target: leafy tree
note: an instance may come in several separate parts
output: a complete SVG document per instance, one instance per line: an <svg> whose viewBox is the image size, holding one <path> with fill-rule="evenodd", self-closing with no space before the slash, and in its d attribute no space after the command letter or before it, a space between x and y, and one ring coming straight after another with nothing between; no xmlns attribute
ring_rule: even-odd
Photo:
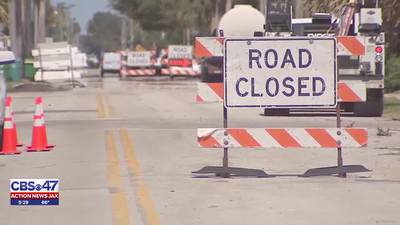
<svg viewBox="0 0 400 225"><path fill-rule="evenodd" d="M385 86L385 90L388 92L397 91L395 90L400 90L400 57L390 56L392 57L388 57L386 61L386 69Z"/></svg>
<svg viewBox="0 0 400 225"><path fill-rule="evenodd" d="M194 36L203 35L210 35L213 27L226 10L226 6L239 3L246 4L258 5L258 0L145 0L110 0L111 4L113 8L136 21L146 35L154 37L153 42L188 43ZM160 33L165 33L165 39L159 40L156 35L149 35L158 32L160 38Z"/></svg>
<svg viewBox="0 0 400 225"><path fill-rule="evenodd" d="M8 0L0 0L0 23L7 23L8 21Z"/></svg>
<svg viewBox="0 0 400 225"><path fill-rule="evenodd" d="M384 27L386 35L386 38L389 43L389 53L393 54L400 55L400 13L399 15L400 7L400 1L396 0L384 0L386 1L382 1L383 12L384 16Z"/></svg>
<svg viewBox="0 0 400 225"><path fill-rule="evenodd" d="M324 13L322 12L334 14L337 16L340 14L340 10L350 1L348 0L306 0L306 6L311 13L312 14L316 12L319 12Z"/></svg>
<svg viewBox="0 0 400 225"><path fill-rule="evenodd" d="M81 35L79 39L80 41L80 49L84 52L88 54L95 54L99 59L101 56L102 51L102 47L99 44L95 42L93 36L89 35Z"/></svg>
<svg viewBox="0 0 400 225"><path fill-rule="evenodd" d="M104 51L117 51L120 47L121 23L121 17L117 15L113 14L109 12L97 12L89 22L87 29L88 35L92 41Z"/></svg>
<svg viewBox="0 0 400 225"><path fill-rule="evenodd" d="M75 20L75 18L72 18L70 10L73 5L68 5L63 2L59 3L55 6L52 6L48 0L46 3L46 20L47 34L55 40L53 41L73 41L74 37L75 37L79 34L81 30L79 24Z"/></svg>
<svg viewBox="0 0 400 225"><path fill-rule="evenodd" d="M176 6L175 1L171 0L148 0L144 1L142 0L111 0L112 6L123 14L128 16L138 21L143 29L148 30L161 30L170 29L174 27L175 23L174 19L172 15L176 12Z"/></svg>
<svg viewBox="0 0 400 225"><path fill-rule="evenodd" d="M400 14L398 13L400 10L400 1L396 0L385 0L380 2L380 6L383 10L384 31L386 34L387 43L390 44L388 50L390 54L400 54ZM333 14L339 15L340 11L344 5L348 3L348 0L305 0L306 5L311 13L320 12L335 13Z"/></svg>

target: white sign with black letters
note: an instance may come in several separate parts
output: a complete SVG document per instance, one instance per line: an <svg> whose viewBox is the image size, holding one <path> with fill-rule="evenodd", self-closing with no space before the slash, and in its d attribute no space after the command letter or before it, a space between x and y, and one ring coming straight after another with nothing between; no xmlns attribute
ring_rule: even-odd
<svg viewBox="0 0 400 225"><path fill-rule="evenodd" d="M192 46L178 45L171 45L169 46L168 47L168 58L171 59L192 59L193 57L193 48Z"/></svg>
<svg viewBox="0 0 400 225"><path fill-rule="evenodd" d="M225 40L224 59L224 68L225 106L234 108L247 107L298 108L331 108L335 107L337 103L336 42L335 38L255 38L249 39L229 38Z"/></svg>
<svg viewBox="0 0 400 225"><path fill-rule="evenodd" d="M128 52L127 57L127 66L134 67L147 67L152 65L151 62L151 52L149 51L137 52L137 51L135 52Z"/></svg>

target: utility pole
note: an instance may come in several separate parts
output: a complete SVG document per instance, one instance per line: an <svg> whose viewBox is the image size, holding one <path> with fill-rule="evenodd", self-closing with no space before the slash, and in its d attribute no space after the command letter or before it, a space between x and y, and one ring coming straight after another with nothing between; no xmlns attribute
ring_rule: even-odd
<svg viewBox="0 0 400 225"><path fill-rule="evenodd" d="M126 19L127 20L125 16L122 16L121 19L122 20L121 23L121 50L125 50L127 46L127 23Z"/></svg>
<svg viewBox="0 0 400 225"><path fill-rule="evenodd" d="M9 2L9 12L10 32L12 43L12 50L14 53L17 59L20 59L22 54L22 39L21 18L22 14L21 9L21 0L13 0Z"/></svg>
<svg viewBox="0 0 400 225"><path fill-rule="evenodd" d="M12 45L12 50L16 57L16 59L20 61L21 68L24 64L25 58L25 41L24 34L25 36L26 16L26 4L25 0L13 0L9 2L9 12L10 30ZM21 77L24 77L24 69L20 69L20 73Z"/></svg>
<svg viewBox="0 0 400 225"><path fill-rule="evenodd" d="M266 14L266 9L267 1L269 0L259 0L259 10L264 14Z"/></svg>
<svg viewBox="0 0 400 225"><path fill-rule="evenodd" d="M34 22L34 6L35 2L31 0L24 0L24 17L25 21L24 40L24 48L25 52L29 54L34 47L34 23L31 22Z"/></svg>
<svg viewBox="0 0 400 225"><path fill-rule="evenodd" d="M133 49L134 35L134 24L133 19L129 18L128 22L129 26L129 40L128 47L129 49Z"/></svg>

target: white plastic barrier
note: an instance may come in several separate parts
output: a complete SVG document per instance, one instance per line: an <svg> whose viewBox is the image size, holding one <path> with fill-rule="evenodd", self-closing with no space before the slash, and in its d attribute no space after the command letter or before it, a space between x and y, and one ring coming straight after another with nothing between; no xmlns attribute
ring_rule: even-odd
<svg viewBox="0 0 400 225"><path fill-rule="evenodd" d="M40 80L63 80L70 79L72 80L81 78L82 69L87 68L86 54L79 52L78 48L72 46L65 42L57 42L53 43L42 43L38 45L38 49L32 50L32 54L35 58L34 67L39 69L35 75L34 79L37 81Z"/></svg>

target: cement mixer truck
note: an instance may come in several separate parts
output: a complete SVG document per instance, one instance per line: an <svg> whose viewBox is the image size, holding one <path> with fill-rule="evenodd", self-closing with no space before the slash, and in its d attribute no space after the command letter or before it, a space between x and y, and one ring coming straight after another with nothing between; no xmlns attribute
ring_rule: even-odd
<svg viewBox="0 0 400 225"><path fill-rule="evenodd" d="M202 58L202 82L223 82L222 67L223 63L222 46L224 37L252 37L256 36L273 37L305 36L310 37L336 37L338 44L338 60L339 80L338 91L342 110L352 112L357 116L381 116L383 112L384 78L384 72L385 58L384 54L385 36L382 30L382 11L377 0L351 0L342 10L338 18L332 15L324 13L315 13L312 18L292 19L292 13L293 9L291 0L268 0L265 15L258 10L249 5L236 5L223 16L219 23L217 35L214 39L200 37L196 40L196 56ZM263 112L267 115L288 115L291 109L267 109ZM198 54L197 49L206 49ZM199 44L202 48L197 48ZM201 54L205 52L210 54Z"/></svg>

